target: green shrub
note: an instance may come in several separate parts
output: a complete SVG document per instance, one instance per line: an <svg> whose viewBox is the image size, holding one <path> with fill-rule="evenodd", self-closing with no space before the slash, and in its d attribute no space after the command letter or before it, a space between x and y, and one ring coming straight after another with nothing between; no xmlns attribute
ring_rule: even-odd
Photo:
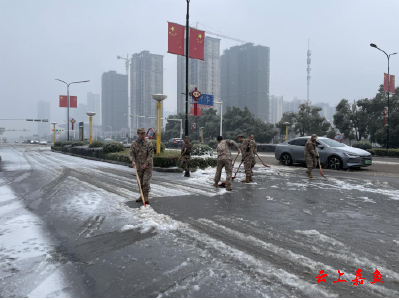
<svg viewBox="0 0 399 300"><path fill-rule="evenodd" d="M175 167L177 164L178 156L174 157L164 157L154 156L153 161L153 165L156 167L161 167L165 168L170 167ZM181 162L180 160L179 163Z"/></svg>
<svg viewBox="0 0 399 300"><path fill-rule="evenodd" d="M61 147L70 145L73 143L70 141L65 141L61 142L61 146L63 146Z"/></svg>
<svg viewBox="0 0 399 300"><path fill-rule="evenodd" d="M62 147L58 146L60 147L55 146L51 146L51 149L57 151L62 151Z"/></svg>
<svg viewBox="0 0 399 300"><path fill-rule="evenodd" d="M218 144L219 143L215 140L211 140L210 142L209 140L208 146L214 149L216 149Z"/></svg>
<svg viewBox="0 0 399 300"><path fill-rule="evenodd" d="M156 140L152 140L152 142L154 150L154 154L158 153L156 152L157 150L157 145ZM163 143L161 143L161 151L160 151L161 153L165 151L165 144Z"/></svg>
<svg viewBox="0 0 399 300"><path fill-rule="evenodd" d="M79 141L74 141L71 143L71 147L83 146L87 144L85 141L81 141L77 140Z"/></svg>
<svg viewBox="0 0 399 300"><path fill-rule="evenodd" d="M201 144L202 143L198 140L194 140L190 143L193 145L197 144Z"/></svg>
<svg viewBox="0 0 399 300"><path fill-rule="evenodd" d="M129 157L129 156L123 154L115 153L107 153L102 156L102 158L110 160L122 162L129 163L129 164L131 163Z"/></svg>
<svg viewBox="0 0 399 300"><path fill-rule="evenodd" d="M388 156L399 157L399 149L389 149L377 148L373 148L375 149L368 150L366 150L373 154L371 155L382 156Z"/></svg>
<svg viewBox="0 0 399 300"><path fill-rule="evenodd" d="M353 143L352 147L359 148L365 150L372 149L372 144L370 142L363 140L359 141L358 141L354 143Z"/></svg>
<svg viewBox="0 0 399 300"><path fill-rule="evenodd" d="M62 141L57 141L54 143L54 147L62 147Z"/></svg>
<svg viewBox="0 0 399 300"><path fill-rule="evenodd" d="M198 156L207 155L213 155L213 149L210 147L206 145L199 144L195 144L194 146L193 144L193 150L191 154L194 155L200 155Z"/></svg>
<svg viewBox="0 0 399 300"><path fill-rule="evenodd" d="M101 141L95 141L89 144L89 148L98 148L103 147L105 143Z"/></svg>
<svg viewBox="0 0 399 300"><path fill-rule="evenodd" d="M118 152L124 151L125 149L124 145L118 142L114 141L113 141L105 144L102 150L103 152L103 154Z"/></svg>

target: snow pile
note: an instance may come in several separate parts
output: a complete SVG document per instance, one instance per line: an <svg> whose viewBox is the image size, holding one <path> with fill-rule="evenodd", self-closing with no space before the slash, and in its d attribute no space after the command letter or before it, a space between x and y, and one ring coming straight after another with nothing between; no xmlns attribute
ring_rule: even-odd
<svg viewBox="0 0 399 300"><path fill-rule="evenodd" d="M183 224L163 214L159 214L152 209L148 204L146 207L143 206L137 209L129 209L134 213L133 218L133 224L123 226L121 230L122 232L135 229L139 229L142 234L149 232L163 233L169 231L176 230L184 226Z"/></svg>

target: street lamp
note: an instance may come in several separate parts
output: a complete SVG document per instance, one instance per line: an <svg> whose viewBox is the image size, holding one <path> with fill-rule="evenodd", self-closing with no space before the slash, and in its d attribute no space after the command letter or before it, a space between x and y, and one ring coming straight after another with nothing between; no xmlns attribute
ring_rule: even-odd
<svg viewBox="0 0 399 300"><path fill-rule="evenodd" d="M221 116L220 121L220 136L222 136L222 127L223 115L222 110L223 106L223 102L221 101L219 102L213 102L216 104L220 104L220 118Z"/></svg>
<svg viewBox="0 0 399 300"><path fill-rule="evenodd" d="M289 122L285 122L282 124L286 125L286 134L285 141L288 141L288 126L291 124Z"/></svg>
<svg viewBox="0 0 399 300"><path fill-rule="evenodd" d="M55 128L56 124L59 124L57 122L53 122L51 123L53 126L53 143L57 142L56 141L56 132Z"/></svg>
<svg viewBox="0 0 399 300"><path fill-rule="evenodd" d="M387 56L388 62L388 84L387 101L388 108L387 121L386 125L387 127L387 144L386 146L388 150L389 148L389 138L390 140L389 133L389 102L390 84L389 66L389 60L391 55L394 55L398 53L393 53L388 55L385 51L377 47L375 44L371 43L370 46L377 49L381 51Z"/></svg>
<svg viewBox="0 0 399 300"><path fill-rule="evenodd" d="M93 116L97 113L93 112L86 112L86 113L89 117L89 136L90 136L89 141L90 145L92 142L92 116Z"/></svg>
<svg viewBox="0 0 399 300"><path fill-rule="evenodd" d="M161 101L165 100L167 97L167 95L161 94L154 94L153 93L152 98L157 101L157 117L156 124L157 122L156 129L156 137L157 145L156 154L158 155L160 154L161 138Z"/></svg>
<svg viewBox="0 0 399 300"><path fill-rule="evenodd" d="M89 80L81 81L77 82L73 82L69 83L69 84L64 81L59 79L54 79L56 80L65 83L67 86L67 139L69 142L69 112L70 104L69 89L69 85L76 83L83 83L91 81Z"/></svg>
<svg viewBox="0 0 399 300"><path fill-rule="evenodd" d="M181 124L180 129L180 139L182 139L182 135L183 131L182 126L183 120L181 119L165 119L168 121L180 121L180 126Z"/></svg>
<svg viewBox="0 0 399 300"><path fill-rule="evenodd" d="M131 112L131 103L130 88L129 71L129 54L127 54L125 58L118 55L117 58L117 59L121 59L125 60L126 73L128 80L128 112ZM128 122L129 129L130 135L130 139L131 137L131 120L129 117Z"/></svg>

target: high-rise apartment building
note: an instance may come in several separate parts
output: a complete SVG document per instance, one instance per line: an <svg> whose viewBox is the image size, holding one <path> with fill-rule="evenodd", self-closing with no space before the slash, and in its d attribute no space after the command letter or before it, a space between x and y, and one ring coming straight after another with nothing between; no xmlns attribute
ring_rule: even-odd
<svg viewBox="0 0 399 300"><path fill-rule="evenodd" d="M96 114L93 118L93 125L101 126L101 103L100 94L94 94L90 92L88 92L87 95L87 107L88 111L93 112L97 113Z"/></svg>
<svg viewBox="0 0 399 300"><path fill-rule="evenodd" d="M132 122L132 132L136 132L137 127L152 128L156 128L156 107L157 101L153 100L152 95L154 94L163 93L163 55L152 54L148 51L143 51L140 53L132 55L130 71L131 77L131 114L133 115ZM162 112L163 110L163 103L162 105Z"/></svg>
<svg viewBox="0 0 399 300"><path fill-rule="evenodd" d="M42 138L47 139L51 132L50 125L51 120L50 119L50 102L40 101L38 102L37 111L37 118L40 119L48 119L48 122L38 122L37 125L37 131L40 138Z"/></svg>
<svg viewBox="0 0 399 300"><path fill-rule="evenodd" d="M320 107L323 109L318 113L323 117L325 117L327 121L329 121L332 125L333 120L333 116L335 112L335 108L330 106L328 103L320 102L316 103L315 102L314 106Z"/></svg>
<svg viewBox="0 0 399 300"><path fill-rule="evenodd" d="M284 101L283 104L283 113L286 112L298 112L300 104L304 103L307 101L305 100L297 99L297 97L293 97L295 98L291 101Z"/></svg>
<svg viewBox="0 0 399 300"><path fill-rule="evenodd" d="M190 91L194 90L195 86L202 94L214 95L214 101L220 101L220 39L206 36L205 38L204 51L204 61L189 58L189 77ZM177 113L185 113L186 109L185 103L186 99L185 93L186 91L186 58L183 56L177 56ZM215 105L214 108L219 110L219 105Z"/></svg>
<svg viewBox="0 0 399 300"><path fill-rule="evenodd" d="M128 75L117 74L116 71L110 71L103 73L102 78L101 110L102 114L102 128L104 132L123 132L127 133L128 122L126 117L123 115L128 113Z"/></svg>
<svg viewBox="0 0 399 300"><path fill-rule="evenodd" d="M277 123L281 120L283 113L283 102L284 104L283 96L277 96L271 95L269 101L269 117L268 122L273 124Z"/></svg>
<svg viewBox="0 0 399 300"><path fill-rule="evenodd" d="M270 71L270 48L260 45L256 46L252 43L248 43L240 46L235 46L225 51L221 57L221 99L223 102L224 112L226 106L234 106L242 108L247 107L255 116L265 121L269 121L269 93Z"/></svg>

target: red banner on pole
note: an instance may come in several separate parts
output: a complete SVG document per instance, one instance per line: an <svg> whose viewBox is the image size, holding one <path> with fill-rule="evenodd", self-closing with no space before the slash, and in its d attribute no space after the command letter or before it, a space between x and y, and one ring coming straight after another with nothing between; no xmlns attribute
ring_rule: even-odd
<svg viewBox="0 0 399 300"><path fill-rule="evenodd" d="M390 91L391 93L395 93L395 75L390 75Z"/></svg>
<svg viewBox="0 0 399 300"><path fill-rule="evenodd" d="M68 107L67 104L67 96L65 95L60 95L59 98L59 107ZM70 96L70 108L77 108L77 96Z"/></svg>
<svg viewBox="0 0 399 300"><path fill-rule="evenodd" d="M70 96L70 108L77 108L77 96Z"/></svg>
<svg viewBox="0 0 399 300"><path fill-rule="evenodd" d="M184 56L185 55L184 50L184 33L185 31L184 26L173 23L168 22L168 53L170 53Z"/></svg>
<svg viewBox="0 0 399 300"><path fill-rule="evenodd" d="M190 115L195 116L202 116L202 111L201 107L198 107L197 105L197 111L195 115L195 110L194 106L191 106L190 109Z"/></svg>
<svg viewBox="0 0 399 300"><path fill-rule="evenodd" d="M387 73L384 73L384 91L387 92L388 92L389 88L389 77Z"/></svg>
<svg viewBox="0 0 399 300"><path fill-rule="evenodd" d="M204 47L205 31L198 30L191 28L190 27L189 44L189 56L190 58L204 60Z"/></svg>

